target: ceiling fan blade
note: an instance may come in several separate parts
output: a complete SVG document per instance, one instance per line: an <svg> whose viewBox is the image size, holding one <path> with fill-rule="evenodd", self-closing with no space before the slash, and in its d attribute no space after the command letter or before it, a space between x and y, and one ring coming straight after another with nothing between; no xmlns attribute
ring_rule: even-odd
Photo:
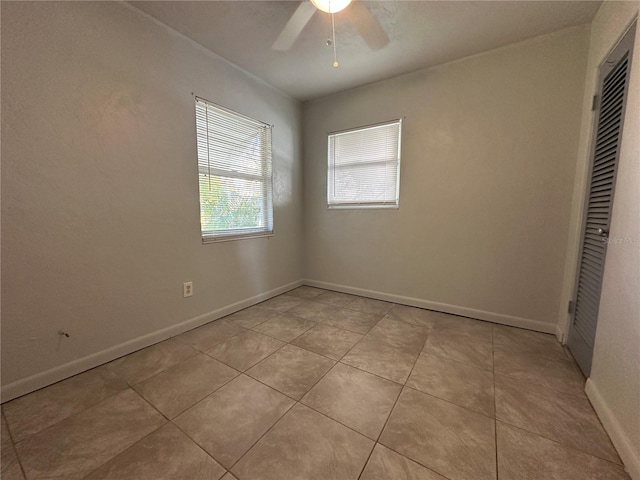
<svg viewBox="0 0 640 480"><path fill-rule="evenodd" d="M274 50L286 51L290 49L315 12L317 11L314 5L309 0L303 0L295 11L285 26L272 46Z"/></svg>
<svg viewBox="0 0 640 480"><path fill-rule="evenodd" d="M389 38L381 25L365 4L361 1L354 1L348 8L348 18L358 33L372 50L378 50L389 44Z"/></svg>

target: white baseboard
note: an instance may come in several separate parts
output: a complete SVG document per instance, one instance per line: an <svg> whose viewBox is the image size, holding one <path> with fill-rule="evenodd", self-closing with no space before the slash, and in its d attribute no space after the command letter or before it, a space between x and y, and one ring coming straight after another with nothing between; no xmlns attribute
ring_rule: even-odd
<svg viewBox="0 0 640 480"><path fill-rule="evenodd" d="M308 279L305 279L303 284L315 287L377 299L447 313L491 322L516 327L547 333L557 334L557 329L556 325L535 320L463 307L409 297L336 284Z"/></svg>
<svg viewBox="0 0 640 480"><path fill-rule="evenodd" d="M6 385L1 387L0 396L2 403L29 393L85 371L116 359L120 357L162 341L207 323L251 306L302 285L303 281L299 280L232 304L226 306L168 327L128 341L101 351Z"/></svg>
<svg viewBox="0 0 640 480"><path fill-rule="evenodd" d="M597 386L590 377L586 382L585 391L604 427L618 452L625 466L628 473L633 480L640 480L640 453L635 450L624 429L616 417L614 413L609 407Z"/></svg>
<svg viewBox="0 0 640 480"><path fill-rule="evenodd" d="M561 345L566 345L564 330L560 325L557 325L555 331L555 335L559 343L563 344Z"/></svg>

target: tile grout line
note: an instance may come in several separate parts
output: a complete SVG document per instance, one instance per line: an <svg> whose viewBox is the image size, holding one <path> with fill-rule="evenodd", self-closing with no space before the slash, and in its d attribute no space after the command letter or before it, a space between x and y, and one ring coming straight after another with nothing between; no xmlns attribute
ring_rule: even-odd
<svg viewBox="0 0 640 480"><path fill-rule="evenodd" d="M434 399L439 400L448 404L465 410L471 413L473 413L492 420L496 418L486 414L478 411L465 406L460 405L451 401L437 396L431 393L423 391L415 387L409 385L405 385L404 388L410 389L421 394L426 395Z"/></svg>
<svg viewBox="0 0 640 480"><path fill-rule="evenodd" d="M283 419L299 402L286 395L287 398L294 400L294 402L274 423L254 442L251 445L226 471L231 472L231 469L237 465L253 448L259 443L261 439L267 435L274 427L280 423ZM283 395L282 392L280 392L267 385L263 384L264 385Z"/></svg>
<svg viewBox="0 0 640 480"><path fill-rule="evenodd" d="M228 470L230 472L232 468L246 456L262 438L268 434L295 406L299 404L321 415L330 420L335 422L352 431L363 437L373 441L374 443L373 447L369 453L369 455L363 465L362 469L358 478L360 477L375 447L377 440L374 440L361 433L337 420L329 416L324 413L317 410L311 406L307 405L301 401L326 375L333 370L338 363L340 363L343 365L347 365L333 359L329 359L335 363L302 395L299 400L295 399L284 393L262 382L258 379L251 376L245 373L246 375L264 385L286 396L291 399L295 402L273 425L250 446L247 450ZM385 423L378 436L378 440L382 433L397 401L400 395L399 393L396 401L389 414ZM340 358L342 358L352 349L350 349ZM417 357L414 363L414 367L417 360ZM369 373L371 372L362 371L365 373ZM322 356L325 358L329 358L330 357ZM290 341L287 345L291 344ZM352 348L356 347L354 345ZM301 346L297 348L302 348ZM310 353L315 353L314 351ZM267 359L265 358L263 361ZM262 362L258 362L257 364ZM298 345L292 345L297 346ZM397 383L398 382L392 382Z"/></svg>
<svg viewBox="0 0 640 480"><path fill-rule="evenodd" d="M316 327L319 323L314 321L305 319L292 314L290 315L302 320L308 321L314 323L310 327L306 329L292 339L287 341L268 333L257 330L253 328L261 326L274 319L278 317L274 317L251 328L251 331L279 340L286 343L290 343L292 342L310 330Z"/></svg>
<svg viewBox="0 0 640 480"><path fill-rule="evenodd" d="M302 349L308 352L323 357L335 363L320 378L303 396L315 386L339 361L324 355L318 353L292 343L296 339L313 328L323 323L321 322L316 322L316 324L290 341L285 343L283 346L247 369L242 373L264 385L284 395L298 403L298 400L283 392L265 383L249 374L248 371L254 367L264 362L276 353L288 345ZM311 321L315 322L314 320L304 319ZM277 340L284 341L279 339Z"/></svg>
<svg viewBox="0 0 640 480"><path fill-rule="evenodd" d="M230 468L228 469L223 465L212 455L204 449L204 447L191 436L177 424L172 421L169 422L173 425L182 433L201 450L210 458L212 459L226 471L221 478L228 472L230 472Z"/></svg>
<svg viewBox="0 0 640 480"><path fill-rule="evenodd" d="M233 377L214 389L214 390L208 393L203 397L187 407L171 418L170 418L163 414L168 421L173 423L173 420L184 413L192 408L207 398L212 395L244 373L239 371L236 369L232 369L239 374ZM138 394L150 403L152 403L144 397L141 393L136 391Z"/></svg>
<svg viewBox="0 0 640 480"><path fill-rule="evenodd" d="M405 385L406 381L402 383L382 376L376 373L368 371L360 367L344 362L343 360L368 334L361 339L338 360L338 363L342 363L341 364L375 376L381 379L392 382L398 385L403 386ZM390 347L394 350L399 351L408 355L415 356L414 354L410 354L398 348ZM413 363L414 367L421 354L418 354L415 359ZM409 376L412 371L413 366L409 372Z"/></svg>
<svg viewBox="0 0 640 480"><path fill-rule="evenodd" d="M312 351L300 346L291 343L296 339L301 336L305 333L319 325L323 322L318 322L314 320L307 319L294 314L290 314L303 320L314 322L315 324L291 340L286 342L278 338L270 336L271 338L275 338L280 341L285 343L275 351L270 354L242 372L240 373L244 374L250 378L257 381L262 384L270 388L283 395L284 395L298 403L298 400L273 387L250 375L247 372L254 367L264 362L269 358L276 354L279 351L288 345L298 348L300 348L308 352L321 356L334 362L334 365L326 371L321 378L333 368L337 362L335 359L326 356ZM278 314L281 315L288 312L297 306L295 306L282 311ZM311 300L322 294L320 294L308 299L300 299L304 301ZM276 317L273 317L255 326L259 326ZM268 336L268 335L261 332L254 332ZM287 293L286 291L283 295ZM298 296L294 298L299 298ZM313 388L314 384L311 388Z"/></svg>
<svg viewBox="0 0 640 480"><path fill-rule="evenodd" d="M618 463L603 457L574 446L569 445L557 439L552 438L543 434L529 430L519 425L514 424L507 420L500 418L496 417L496 421L503 424L520 430L527 433L544 439L555 443L566 448L573 450L610 463L614 465L623 466L625 465L622 463ZM614 446L614 450L617 454L617 451Z"/></svg>
<svg viewBox="0 0 640 480"><path fill-rule="evenodd" d="M335 328L346 332L355 334L360 335L367 335L379 322L385 318L384 316L378 319L375 324L370 327L366 333L357 332L344 327L337 326L326 323L324 321L320 322L319 323L328 327ZM361 312L356 312L359 313L363 313Z"/></svg>
<svg viewBox="0 0 640 480"><path fill-rule="evenodd" d="M331 420L340 424L349 429L370 440L373 440L374 444L374 449L377 441L356 430L353 428L348 426L324 413L317 410L311 406L304 403L302 403L302 399L312 390L314 389L316 385L334 369L336 365L340 364L348 367L355 368L360 371L364 373L368 373L369 375L373 375L384 380L395 383L397 385L401 385L397 382L392 382L394 381L374 374L357 368L347 364L340 361L343 358L355 347L355 345L348 350L345 354L340 357L340 360L335 360L333 361L335 362L331 368L325 372L319 380L315 383L313 385L297 402L326 417ZM398 397L389 411L389 415L387 417L387 422L394 407L400 396L400 393L398 393ZM380 430L380 434L377 435L379 439L382 431L386 425L386 420L385 423L382 427L382 430ZM369 458L373 451L373 447L369 453ZM362 468L364 472L364 468L367 463L366 461ZM363 338L367 335L363 335L362 339ZM367 457L367 462L369 459ZM399 391L402 392L402 390ZM359 473L362 474L362 472ZM415 366L415 361L414 364Z"/></svg>
<svg viewBox="0 0 640 480"><path fill-rule="evenodd" d="M176 423L173 421L178 417L198 404L214 394L219 390L243 374L244 373L234 369L239 374L237 375L227 381L205 396L176 415L172 418L168 417L161 412L148 400L141 394L132 387L128 387L131 389L168 421L135 443L95 469L90 474L105 464L125 451L131 448L163 427L170 423L181 432L209 457L211 458L227 472L228 470L215 458L211 455L193 438ZM200 352L212 358L204 352Z"/></svg>
<svg viewBox="0 0 640 480"><path fill-rule="evenodd" d="M200 354L205 354L205 352L199 350L191 345L184 345L192 349L195 353L175 363L170 365L158 372L134 383L130 382L116 372L110 369L110 371L116 375L120 378L127 384L130 389L165 372L178 365L191 359ZM136 351L131 353L137 353ZM123 356L119 358L124 358Z"/></svg>
<svg viewBox="0 0 640 480"><path fill-rule="evenodd" d="M239 332L232 335L231 336L208 347L207 350L209 350L219 345L228 341L245 333L250 330L234 323L234 325L243 330ZM202 350L194 345L188 344L190 347L200 353L206 354L206 350ZM208 323L202 326L208 325L212 323L224 319L222 318ZM199 328L201 327L196 327Z"/></svg>
<svg viewBox="0 0 640 480"><path fill-rule="evenodd" d="M569 396L573 398L579 398L584 400L588 400L587 396L583 394L570 393L565 391L560 390L536 383L534 386L543 389L548 390L556 394L564 395ZM520 377L499 371L494 374L501 377L505 377L508 379L515 380L521 382L529 382L529 380L524 380Z"/></svg>
<svg viewBox="0 0 640 480"><path fill-rule="evenodd" d="M203 351L196 350L196 354L172 365L166 369L154 375L134 384L127 383L128 389L132 390L140 396L156 410L171 422L171 419L158 410L143 394L136 389L139 385L167 372L173 368L193 359L199 355L203 355L222 364L238 373L239 374L228 380L207 394L195 403L186 408L176 415L174 418L183 413L187 410L227 384L238 376L243 373L236 368L229 365Z"/></svg>
<svg viewBox="0 0 640 480"><path fill-rule="evenodd" d="M39 389L6 402L7 405L19 399L63 382L72 378L74 378L102 367L105 367L106 370L114 375L126 385L126 388L115 392L95 402L90 404L81 410L61 419L50 425L42 429L32 433L17 442L13 442L13 435L10 430L9 423L4 412L5 408L3 403L2 412L5 418L6 425L14 446L58 424L81 413L86 410L95 406L102 402L115 396L123 392L132 387L127 381L107 367L106 368L107 363L97 366L85 371L67 378L48 386Z"/></svg>
<svg viewBox="0 0 640 480"><path fill-rule="evenodd" d="M336 362L340 362L356 345L362 341L365 336L376 326L374 325L364 334L352 331L326 324L321 321L317 322L314 320L308 320L315 322L315 325L306 330L302 333L287 343L291 345L308 351L324 357ZM337 360L334 358L330 357L325 354L310 350L308 347L304 347L293 343L297 339L307 333L314 328L321 325L322 325L344 331L350 333L361 335L361 338L354 344ZM383 319L381 317L378 322Z"/></svg>
<svg viewBox="0 0 640 480"><path fill-rule="evenodd" d="M259 364L266 360L289 344L280 340L279 341L284 344L278 347L278 348L248 367L246 369L242 370L228 363L221 359L215 357L211 354L202 351L203 354L216 361L221 363L226 366L232 369L241 373L244 373ZM258 333L257 331L252 333ZM268 338L273 338L272 336Z"/></svg>
<svg viewBox="0 0 640 480"><path fill-rule="evenodd" d="M521 427L510 423L501 419L496 419L497 423L498 422L526 433L543 439L554 443L562 447L594 458L608 463L616 467L619 467L624 469L626 468L624 464L618 463L612 461L593 454L569 445L567 445L559 441L534 432L532 432Z"/></svg>
<svg viewBox="0 0 640 480"><path fill-rule="evenodd" d="M382 428L375 441L374 446L365 462L359 475L358 480L361 478L367 465L368 464L377 444L380 444L380 439L384 431L385 430L402 393L406 387L406 384L411 376L412 373L419 358L419 353L414 361L409 373L398 394L391 409L390 409ZM423 349L426 344L428 337L426 338L422 348Z"/></svg>
<svg viewBox="0 0 640 480"><path fill-rule="evenodd" d="M186 358L191 358L199 353L198 349L191 345L184 343L177 339L177 337L183 334L179 334L165 339L143 348L134 351L128 354L123 355L110 361L106 362L98 367L103 366L108 370L126 383L130 387L138 384L156 375L165 371L172 366L172 365L158 372L135 383L131 383L120 374L115 371L112 364L122 359L151 348L156 347L166 342L178 342L182 345L192 349L196 353ZM176 363L181 363L185 359ZM216 321L215 319L208 323Z"/></svg>
<svg viewBox="0 0 640 480"><path fill-rule="evenodd" d="M87 474L82 476L81 479L83 479L87 477L102 467L110 461L132 448L140 442L147 438L171 422L167 417L148 401L143 397L138 392L134 390L132 386L127 387L131 390L154 410L160 414L166 421L161 425L139 439L124 449L118 452L110 458L96 467L90 470Z"/></svg>
<svg viewBox="0 0 640 480"><path fill-rule="evenodd" d="M73 418L85 412L90 409L95 407L106 401L111 399L130 390L134 392L139 395L137 391L134 390L132 386L127 383L127 387L124 389L119 391L114 394L104 398L97 402L84 409L66 417L57 422L46 427L36 432L13 444L15 446L21 443L26 441L35 436L45 432L50 429L55 427L65 421ZM10 431L8 421L7 423L7 430L9 430L10 437L13 437ZM5 417L6 420L6 414Z"/></svg>
<svg viewBox="0 0 640 480"><path fill-rule="evenodd" d="M376 441L366 435L318 410L312 406L306 404L301 401L334 367L339 363L337 361L302 397L298 400L268 385L253 377L249 377L265 386L272 389L281 394L294 401L294 404L262 435L249 448L228 470L230 472L233 467L242 460L242 458L248 454L261 439L269 433L295 406L300 405L317 413L329 420L336 423L361 436L373 442L375 448ZM366 461L363 468L366 464Z"/></svg>
<svg viewBox="0 0 640 480"><path fill-rule="evenodd" d="M346 308L357 299L356 295L355 298L349 300L346 304L342 305L338 305L327 302L323 302L320 300L315 300L320 303L324 303L341 309L345 309ZM321 296L324 294L321 294L317 297L313 297L316 298ZM343 294L346 295L350 295L348 294ZM341 292L337 292L335 293L339 293Z"/></svg>
<svg viewBox="0 0 640 480"><path fill-rule="evenodd" d="M402 457L428 470L429 471L434 473L442 477L446 480L455 480L450 477L434 470L426 465L415 459L409 457L400 452L393 448L388 446L381 443L376 443L392 451Z"/></svg>
<svg viewBox="0 0 640 480"><path fill-rule="evenodd" d="M440 355L436 352L434 353L422 351L419 357L431 357L443 362L453 364L461 368L463 367L467 369L470 369L482 372L487 374L489 373L493 373L492 369L486 369L478 366L472 362L468 361L463 361L452 359L452 358Z"/></svg>
<svg viewBox="0 0 640 480"><path fill-rule="evenodd" d="M290 342L293 345L307 350L309 349L300 345L292 343L296 341L296 340L315 328L320 326L328 328L332 328L353 335L358 335L362 337L366 336L370 332L373 327L372 327L365 333L359 333L352 330L348 330L344 328L337 327L321 321L317 323L312 327L310 329L299 335ZM362 338L359 338L358 341L348 348L346 352L341 355L340 358L344 357L349 351L359 343ZM312 350L308 350L328 358L335 360L335 358L332 358L327 355L323 353L319 353Z"/></svg>
<svg viewBox="0 0 640 480"><path fill-rule="evenodd" d="M24 479L28 478L17 450L15 447L16 444L13 440L13 436L10 430L8 421L7 421L5 413L4 408L0 410L0 415L4 418L7 431L11 445L11 448L13 448L15 456Z"/></svg>
<svg viewBox="0 0 640 480"><path fill-rule="evenodd" d="M365 373L375 376L380 379L395 383L397 385L404 386L404 383L401 383L397 381L387 378L375 373L365 370L362 368L343 362L342 358L338 363L358 370ZM347 354L346 354L342 357L344 358Z"/></svg>
<svg viewBox="0 0 640 480"><path fill-rule="evenodd" d="M374 442L374 447L377 442L373 439L363 433L356 430L352 427L343 423L339 420L335 419L327 414L310 405L303 403L301 400L297 402L302 406L307 408L338 424L363 437L368 440Z"/></svg>
<svg viewBox="0 0 640 480"><path fill-rule="evenodd" d="M229 319L229 322L232 322L233 324L238 326L238 327L246 329L248 331L252 331L257 333L261 333L262 332L257 332L254 328L264 324L273 319L283 314L281 312L277 312L277 314L271 317L269 317L265 320L263 320L255 324L250 327L246 327L240 324L240 320L236 319ZM230 315L231 316L235 314ZM260 304L256 305L257 306ZM227 317L222 317L225 318Z"/></svg>
<svg viewBox="0 0 640 480"><path fill-rule="evenodd" d="M553 361L560 362L568 364L572 364L571 360L565 358L561 358L556 355L549 353L540 353L533 348L527 347L520 345L512 343L511 344L505 343L494 343L494 346L498 347L498 349L502 350L508 353L513 353L517 354L522 353L527 353L539 357Z"/></svg>
<svg viewBox="0 0 640 480"><path fill-rule="evenodd" d="M569 368L573 371L575 367L571 361L549 354L537 352L526 347L514 346L515 345L493 344L503 353L514 355L520 355L524 354L529 355L537 359L544 360L561 365ZM586 381L586 379L580 370L578 373L582 382Z"/></svg>
<svg viewBox="0 0 640 480"><path fill-rule="evenodd" d="M319 325L327 325L322 322L317 322L315 325L294 339L286 343L288 345L306 350L306 351L323 357L334 362L356 369L360 371L377 377L383 380L392 382L403 387L406 382L402 383L383 377L377 374L349 364L342 362L343 358L348 355L352 349L356 347L368 334L375 326L374 324L371 328L367 334L358 334L363 336L352 347L348 349L346 353L344 354L337 360L324 354L316 352L304 347L298 345L293 343L295 340L313 328ZM273 352L273 353L258 362L244 372L244 374L268 387L273 389L281 393L295 401L297 401L295 398L291 397L283 392L281 392L273 387L270 386L256 378L247 373L250 369L254 367L267 360L271 356L277 352ZM420 355L418 354L415 359L413 365L414 366L419 359ZM332 327L351 333L356 333L337 327ZM284 346L279 348L278 350L284 348ZM412 324L406 323L409 325L416 326ZM379 321L383 319L383 316ZM410 372L413 370L413 366ZM422 328L427 328L426 326ZM395 350L400 350L399 348ZM332 368L336 365L334 364ZM315 383L317 383L321 380L317 380L319 381ZM326 373L322 376L326 375Z"/></svg>
<svg viewBox="0 0 640 480"><path fill-rule="evenodd" d="M497 399L493 399L496 404L496 423L500 422L528 433L545 439L553 442L570 449L580 452L616 465L623 465L622 463L618 463L611 460L579 448L568 445L558 440L546 436L537 432L534 432L501 418L499 419L497 413ZM602 425L594 410L588 398L585 394L570 393L552 388L545 385L536 385L537 388L547 391L555 396L563 396L586 401L589 405L593 413L597 419L604 432L608 434ZM570 363L575 367L574 363L569 359L559 359L546 355L531 351L531 355L555 361ZM502 377L509 381L514 380L522 382L523 380L515 376L499 372L494 374L494 384L497 377ZM497 344L494 341L494 346L512 348L507 352L515 354L519 353L517 345ZM617 455L617 451L614 446L614 450ZM494 360L494 371L495 369L495 358Z"/></svg>
<svg viewBox="0 0 640 480"><path fill-rule="evenodd" d="M499 422L512 427L555 443L569 449L580 452L610 463L614 465L622 466L622 464L617 463L579 448L568 445L558 440L546 436L537 432L534 432L520 426L514 424L504 419L499 419L497 410L496 377L504 377L508 380L514 380L523 381L522 379L500 372L495 373L495 357L494 359L494 402L496 429L496 466L498 465L497 452L498 448L497 441L497 423ZM573 398L578 398L589 401L587 397L583 395L579 395L565 392L545 386L538 385L537 388L540 388L556 395L561 395ZM542 355L536 355L540 357L549 358ZM499 348L504 345L498 344ZM493 352L495 355L495 348ZM494 346L496 345L494 341ZM517 351L513 353L518 353ZM614 446L614 451L616 451Z"/></svg>
<svg viewBox="0 0 640 480"><path fill-rule="evenodd" d="M174 419L168 421L171 423L183 433L212 459L222 467L226 472L230 472L232 467L242 459L255 445L269 431L298 403L295 399L252 377L241 371L240 374L235 377L213 392L208 395L198 402L174 417ZM226 467L212 455L208 453L200 443L187 432L180 427L174 420L179 416L194 407L207 398L211 396L230 382L242 376L242 374L266 387L294 401L294 402L274 423L270 428L253 443L241 457L228 468Z"/></svg>
<svg viewBox="0 0 640 480"><path fill-rule="evenodd" d="M293 399L296 403L300 403L300 400L320 382L333 368L337 365L338 361L330 358L305 349L296 345L292 345L292 346L302 349L314 354L322 356L334 362L332 366L305 392L300 398L299 400L292 397L284 393L273 387L269 386L271 388ZM259 379L254 379L262 383ZM285 345L291 345L291 344L289 343ZM250 377L253 378L255 377Z"/></svg>
<svg viewBox="0 0 640 480"><path fill-rule="evenodd" d="M82 476L80 480L84 479L101 468L109 462L128 451L138 444L152 435L162 428L172 422L169 420L165 422L160 426L147 434L123 450L117 453L112 457L108 459L104 462L95 468L90 470L87 474Z"/></svg>

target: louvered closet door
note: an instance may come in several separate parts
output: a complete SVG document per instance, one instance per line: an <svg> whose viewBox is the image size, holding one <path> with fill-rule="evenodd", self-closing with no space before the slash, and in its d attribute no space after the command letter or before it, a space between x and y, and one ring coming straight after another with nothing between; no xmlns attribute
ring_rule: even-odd
<svg viewBox="0 0 640 480"><path fill-rule="evenodd" d="M599 304L606 251L609 240L609 230L621 136L624 116L631 57L631 46L633 41L635 28L633 28L609 56L600 69L599 92L595 100L597 121L592 149L590 181L585 214L583 236L576 292L574 298L573 320L569 336L569 347L586 376L590 374L593 349L595 341Z"/></svg>

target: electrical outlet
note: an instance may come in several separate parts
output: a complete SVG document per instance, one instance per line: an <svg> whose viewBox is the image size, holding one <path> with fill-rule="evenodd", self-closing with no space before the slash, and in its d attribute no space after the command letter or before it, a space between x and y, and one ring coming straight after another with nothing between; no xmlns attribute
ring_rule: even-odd
<svg viewBox="0 0 640 480"><path fill-rule="evenodd" d="M184 298L193 296L193 282L189 281L190 282L184 282L183 285L183 296Z"/></svg>

